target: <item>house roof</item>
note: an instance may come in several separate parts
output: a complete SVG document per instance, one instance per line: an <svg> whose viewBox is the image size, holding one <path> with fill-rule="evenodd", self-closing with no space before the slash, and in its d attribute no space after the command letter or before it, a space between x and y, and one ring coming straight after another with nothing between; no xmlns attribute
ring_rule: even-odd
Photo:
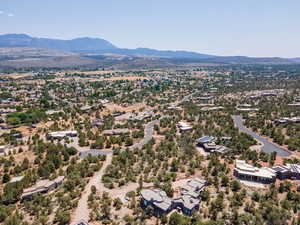
<svg viewBox="0 0 300 225"><path fill-rule="evenodd" d="M195 198L191 198L190 196L186 195L181 195L179 198L175 199L174 200L175 203L182 203L184 207L190 210L191 210L197 206L198 204L199 206L200 200Z"/></svg>
<svg viewBox="0 0 300 225"><path fill-rule="evenodd" d="M105 130L101 133L104 135L114 135L123 134L130 133L130 130L126 128L123 129L119 128L121 129L117 129Z"/></svg>
<svg viewBox="0 0 300 225"><path fill-rule="evenodd" d="M271 179L275 177L276 177L276 171L270 168L264 167L260 168L252 166L253 165L248 164L243 160L236 160L236 165L235 169L238 173L247 175Z"/></svg>
<svg viewBox="0 0 300 225"><path fill-rule="evenodd" d="M12 178L10 182L12 183L21 181L24 177L25 176L20 176Z"/></svg>
<svg viewBox="0 0 300 225"><path fill-rule="evenodd" d="M45 191L49 189L49 187L56 183L56 184L62 182L64 180L64 176L60 176L53 180L47 180L49 179L44 180L41 180L37 182L34 186L27 188L23 190L23 194L22 196L30 195L36 193Z"/></svg>
<svg viewBox="0 0 300 225"><path fill-rule="evenodd" d="M272 169L277 172L281 172L281 173L289 171L290 170L284 167L285 166L275 165L277 166L273 166Z"/></svg>
<svg viewBox="0 0 300 225"><path fill-rule="evenodd" d="M195 140L197 141L195 142L203 144L206 143L212 142L214 139L214 137L212 136L204 136Z"/></svg>
<svg viewBox="0 0 300 225"><path fill-rule="evenodd" d="M156 206L159 208L160 208L165 211L169 209L171 207L172 203L172 199L167 196L166 192L160 189L145 189L141 191L141 196L146 200L151 202Z"/></svg>
<svg viewBox="0 0 300 225"><path fill-rule="evenodd" d="M286 166L291 172L296 173L300 173L300 166L296 164L287 164Z"/></svg>

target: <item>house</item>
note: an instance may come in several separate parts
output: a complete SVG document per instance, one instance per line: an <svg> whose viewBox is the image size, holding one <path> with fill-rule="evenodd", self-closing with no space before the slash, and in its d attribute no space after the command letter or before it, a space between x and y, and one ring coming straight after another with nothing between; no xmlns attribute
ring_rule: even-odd
<svg viewBox="0 0 300 225"><path fill-rule="evenodd" d="M61 139L68 136L71 137L76 137L77 135L77 131L57 131L55 132L50 132L48 135L49 138L60 139Z"/></svg>
<svg viewBox="0 0 300 225"><path fill-rule="evenodd" d="M290 170L287 168L283 166L279 165L275 166L272 167L272 168L276 173L277 178L282 179L289 179L291 176Z"/></svg>
<svg viewBox="0 0 300 225"><path fill-rule="evenodd" d="M290 122L293 123L299 123L300 121L300 117L285 117L278 119L274 120L274 123L277 124L282 124Z"/></svg>
<svg viewBox="0 0 300 225"><path fill-rule="evenodd" d="M289 177L292 179L300 179L300 165L294 164L286 164L286 166L290 171L291 176Z"/></svg>
<svg viewBox="0 0 300 225"><path fill-rule="evenodd" d="M133 113L129 112L128 112L126 113L125 113L115 117L115 121L124 121L129 120L135 116Z"/></svg>
<svg viewBox="0 0 300 225"><path fill-rule="evenodd" d="M221 106L215 106L213 107L205 107L201 108L201 111L210 111L221 110L225 108Z"/></svg>
<svg viewBox="0 0 300 225"><path fill-rule="evenodd" d="M105 130L101 133L105 136L111 136L116 135L129 134L130 132L130 130L126 128L124 129L117 129Z"/></svg>
<svg viewBox="0 0 300 225"><path fill-rule="evenodd" d="M75 223L74 225L89 225L86 221L82 220L80 221Z"/></svg>
<svg viewBox="0 0 300 225"><path fill-rule="evenodd" d="M177 197L172 199L168 197L164 191L160 189L145 189L141 191L141 203L142 207L146 207L150 205L153 206L156 214L166 214L170 212L174 209L182 210L183 215L190 216L194 210L199 209L201 197L202 192L207 185L206 181L198 178L194 178L187 181L184 185L180 187L180 195Z"/></svg>
<svg viewBox="0 0 300 225"><path fill-rule="evenodd" d="M256 182L267 183L271 183L275 182L276 178L276 171L270 168L265 167L259 168L246 163L246 161L242 160L236 160L235 162L234 175L238 178L242 180L248 180Z"/></svg>
<svg viewBox="0 0 300 225"><path fill-rule="evenodd" d="M183 215L190 216L194 210L198 210L199 209L200 201L199 199L193 198L190 197L186 195L183 195L176 199L174 199L174 201L175 207L181 209L183 214Z"/></svg>
<svg viewBox="0 0 300 225"><path fill-rule="evenodd" d="M244 112L257 112L260 110L257 108L236 108L237 111Z"/></svg>
<svg viewBox="0 0 300 225"><path fill-rule="evenodd" d="M17 176L19 177L15 177L10 180L10 183L13 183L18 182L23 180L24 176Z"/></svg>
<svg viewBox="0 0 300 225"><path fill-rule="evenodd" d="M167 196L166 192L160 189L145 189L141 191L141 203L142 207L153 206L154 210L156 214L166 214L170 212L173 208L171 207L173 206L172 199Z"/></svg>
<svg viewBox="0 0 300 225"><path fill-rule="evenodd" d="M48 110L44 113L46 113L46 115L51 115L56 114L64 111L60 110Z"/></svg>
<svg viewBox="0 0 300 225"><path fill-rule="evenodd" d="M103 120L101 119L96 119L91 121L91 126L94 127L102 126L103 124Z"/></svg>
<svg viewBox="0 0 300 225"><path fill-rule="evenodd" d="M207 142L209 143L204 143L203 146L204 150L212 153L213 152L223 153L227 152L227 148L224 146L220 145L216 145L216 143L214 142Z"/></svg>
<svg viewBox="0 0 300 225"><path fill-rule="evenodd" d="M204 96L196 98L201 101L206 101L210 100L214 98L214 96Z"/></svg>
<svg viewBox="0 0 300 225"><path fill-rule="evenodd" d="M166 108L169 110L180 111L184 110L181 108L183 107L173 105Z"/></svg>
<svg viewBox="0 0 300 225"><path fill-rule="evenodd" d="M261 97L267 97L271 96L275 97L278 95L276 93L268 92L263 92L262 94L261 92Z"/></svg>
<svg viewBox="0 0 300 225"><path fill-rule="evenodd" d="M177 125L181 132L188 131L193 129L193 127L188 124L184 122L178 122Z"/></svg>
<svg viewBox="0 0 300 225"><path fill-rule="evenodd" d="M204 144L213 142L215 138L212 136L204 136L195 140L200 147L204 147Z"/></svg>
<svg viewBox="0 0 300 225"><path fill-rule="evenodd" d="M8 147L4 145L3 145L1 146L0 147L0 153L5 153L6 148Z"/></svg>
<svg viewBox="0 0 300 225"><path fill-rule="evenodd" d="M24 189L21 198L23 200L27 200L32 199L34 194L41 193L46 193L57 188L58 187L62 184L64 180L64 176L60 176L55 179L51 181L47 179L45 180L38 181L35 185L29 188Z"/></svg>
<svg viewBox="0 0 300 225"><path fill-rule="evenodd" d="M287 105L289 106L300 106L300 102L295 102L297 103L291 103Z"/></svg>
<svg viewBox="0 0 300 225"><path fill-rule="evenodd" d="M104 105L105 104L109 103L110 102L106 99L102 99L104 100L100 100L99 102Z"/></svg>
<svg viewBox="0 0 300 225"><path fill-rule="evenodd" d="M300 179L300 165L294 164L286 164L285 166L279 165L273 166L272 169L276 171L276 174L279 179Z"/></svg>
<svg viewBox="0 0 300 225"><path fill-rule="evenodd" d="M282 118L274 120L274 123L277 124L283 124L288 122L288 118Z"/></svg>
<svg viewBox="0 0 300 225"><path fill-rule="evenodd" d="M120 112L117 111L110 114L112 115L110 116L117 117L124 114L124 112Z"/></svg>
<svg viewBox="0 0 300 225"><path fill-rule="evenodd" d="M202 191L204 190L205 186L207 186L207 182L204 180L197 178L193 178L189 180L188 180L185 185L181 186L181 195L186 195L190 196L194 198L200 198L201 196Z"/></svg>
<svg viewBox="0 0 300 225"><path fill-rule="evenodd" d="M87 111L93 108L91 107L93 106L87 105L85 105L79 108L81 109L79 110L83 111Z"/></svg>

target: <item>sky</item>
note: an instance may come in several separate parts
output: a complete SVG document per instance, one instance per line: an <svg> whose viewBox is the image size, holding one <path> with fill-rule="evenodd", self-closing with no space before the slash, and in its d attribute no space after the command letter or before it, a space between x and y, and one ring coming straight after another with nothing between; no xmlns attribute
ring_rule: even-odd
<svg viewBox="0 0 300 225"><path fill-rule="evenodd" d="M124 48L131 48L144 47L165 50L188 50L208 54L229 56L238 55L261 57L300 57L300 0L294 0L155 0L0 0L0 34L13 33L25 33L32 36L65 39L70 39L80 37L98 37L109 41L116 46Z"/></svg>

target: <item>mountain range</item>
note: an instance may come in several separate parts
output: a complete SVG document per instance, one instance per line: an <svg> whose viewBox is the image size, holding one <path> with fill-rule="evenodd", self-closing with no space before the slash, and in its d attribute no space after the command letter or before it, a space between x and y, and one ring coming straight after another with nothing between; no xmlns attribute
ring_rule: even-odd
<svg viewBox="0 0 300 225"><path fill-rule="evenodd" d="M82 54L117 54L135 56L146 56L163 57L186 58L209 58L214 56L193 52L183 51L167 51L157 50L146 48L129 49L123 48L119 48L114 45L108 41L100 38L92 38L86 37L82 38L78 38L70 40L64 40L44 38L37 38L24 34L6 34L4 35L0 35L0 47L22 47L33 48L50 49L54 50L74 52Z"/></svg>
<svg viewBox="0 0 300 225"><path fill-rule="evenodd" d="M81 38L77 38L70 40L64 40L45 38L40 38L32 37L26 34L5 34L0 36L0 66L53 66L51 65L67 66L96 65L110 62L114 64L116 60L118 63L122 60L132 61L132 57L143 64L156 61L160 61L166 63L184 63L191 62L206 63L229 64L246 63L250 64L257 63L281 64L300 63L300 58L289 59L275 57L273 58L260 58L241 56L230 56L228 57L211 55L188 51L176 51L158 50L146 48L138 48L134 49L120 48L114 45L108 41L100 38L91 38L87 37ZM143 58L143 63L140 58Z"/></svg>

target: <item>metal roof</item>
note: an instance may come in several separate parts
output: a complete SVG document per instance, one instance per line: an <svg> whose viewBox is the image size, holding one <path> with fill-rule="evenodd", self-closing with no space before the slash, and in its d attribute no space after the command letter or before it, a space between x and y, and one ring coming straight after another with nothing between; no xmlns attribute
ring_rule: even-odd
<svg viewBox="0 0 300 225"><path fill-rule="evenodd" d="M197 144L198 143L203 143L201 144L211 142L215 139L214 138L213 136L206 136L196 139Z"/></svg>

